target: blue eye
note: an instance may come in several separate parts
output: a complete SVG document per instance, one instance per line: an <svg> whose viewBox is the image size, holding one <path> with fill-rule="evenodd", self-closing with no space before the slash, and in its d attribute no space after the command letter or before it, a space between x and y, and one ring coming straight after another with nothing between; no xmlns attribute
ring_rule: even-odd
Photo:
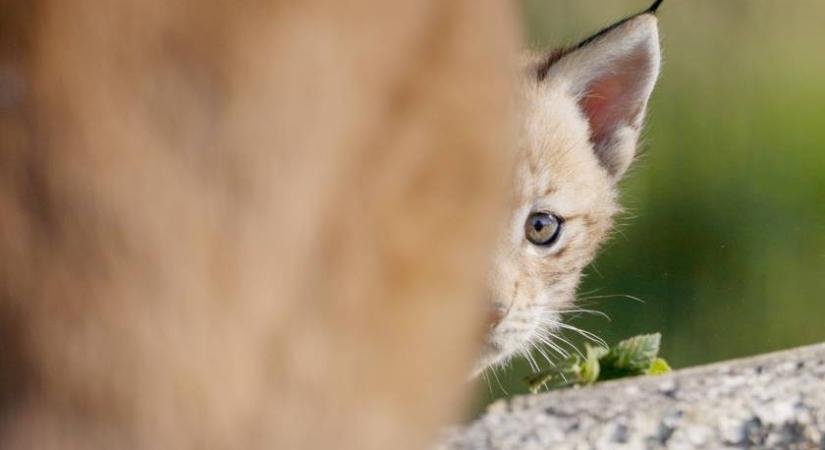
<svg viewBox="0 0 825 450"><path fill-rule="evenodd" d="M562 220L556 216L548 213L537 212L530 215L525 224L525 235L528 241L537 246L550 246L556 243L561 233L562 225Z"/></svg>

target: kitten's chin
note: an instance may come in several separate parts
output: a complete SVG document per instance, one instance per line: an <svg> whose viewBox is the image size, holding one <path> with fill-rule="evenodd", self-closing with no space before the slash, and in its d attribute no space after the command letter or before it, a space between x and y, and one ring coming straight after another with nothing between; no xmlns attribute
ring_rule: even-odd
<svg viewBox="0 0 825 450"><path fill-rule="evenodd" d="M514 342L504 342L501 336L496 336L496 333L491 333L486 339L480 356L471 374L471 378L475 378L488 369L504 366L512 357L518 353L518 345L514 345Z"/></svg>
<svg viewBox="0 0 825 450"><path fill-rule="evenodd" d="M476 377L488 369L493 369L505 366L511 359L519 354L523 355L531 350L535 336L540 334L540 325L536 322L514 323L506 320L490 331L485 338L481 354L472 372L472 377Z"/></svg>
<svg viewBox="0 0 825 450"><path fill-rule="evenodd" d="M502 351L500 347L494 343L490 342L489 339L485 343L480 356L476 364L471 373L471 378L476 378L487 369L503 363L507 357L506 353Z"/></svg>
<svg viewBox="0 0 825 450"><path fill-rule="evenodd" d="M470 379L477 378L486 370L502 364L507 357L504 353L494 352L490 352L485 348L478 361L470 374Z"/></svg>

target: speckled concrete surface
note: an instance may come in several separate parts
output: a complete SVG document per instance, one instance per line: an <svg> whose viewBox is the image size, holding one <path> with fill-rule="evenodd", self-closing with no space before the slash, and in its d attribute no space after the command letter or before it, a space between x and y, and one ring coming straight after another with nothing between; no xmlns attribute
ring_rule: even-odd
<svg viewBox="0 0 825 450"><path fill-rule="evenodd" d="M451 430L444 437L439 450L478 449L560 450L569 449L739 449L806 449L825 450L825 344L682 371L662 377L647 377L608 383L593 387L518 398L493 404L479 420L465 427Z"/></svg>

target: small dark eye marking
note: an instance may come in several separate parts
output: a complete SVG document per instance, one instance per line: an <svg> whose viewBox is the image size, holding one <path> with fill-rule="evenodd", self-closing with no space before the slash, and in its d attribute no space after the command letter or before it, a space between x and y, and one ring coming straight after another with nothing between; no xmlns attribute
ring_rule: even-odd
<svg viewBox="0 0 825 450"><path fill-rule="evenodd" d="M545 247L554 245L558 240L561 234L563 220L555 215L543 212L535 212L530 214L524 226L525 235L528 241L537 246Z"/></svg>

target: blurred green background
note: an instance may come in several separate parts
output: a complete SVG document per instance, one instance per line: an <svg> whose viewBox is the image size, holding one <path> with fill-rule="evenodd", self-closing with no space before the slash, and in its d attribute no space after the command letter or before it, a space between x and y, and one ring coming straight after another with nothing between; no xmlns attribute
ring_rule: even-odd
<svg viewBox="0 0 825 450"><path fill-rule="evenodd" d="M663 354L674 367L683 367L825 341L825 26L825 2L821 0L666 0L659 13L664 55L663 73L651 104L642 157L621 187L627 212L619 221L619 230L590 269L580 292L594 296L629 295L644 300L644 304L624 297L601 298L583 302L589 307L609 314L611 321L589 316L576 319L573 324L596 333L610 343L644 332L663 332ZM646 8L645 0L522 0L529 46L538 49L573 43L617 19ZM510 395L527 392L522 379L531 370L523 361L516 361L511 369L497 372L502 385ZM506 395L492 376L489 385L482 383L482 404Z"/></svg>

